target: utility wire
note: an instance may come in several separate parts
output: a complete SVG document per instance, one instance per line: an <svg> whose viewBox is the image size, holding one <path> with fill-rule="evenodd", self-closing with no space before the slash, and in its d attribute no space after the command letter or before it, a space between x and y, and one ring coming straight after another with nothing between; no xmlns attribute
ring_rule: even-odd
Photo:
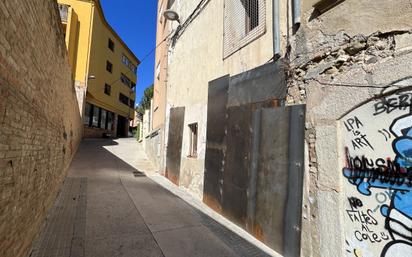
<svg viewBox="0 0 412 257"><path fill-rule="evenodd" d="M163 44L174 31L171 32L160 42L145 55L140 62L139 65L153 53L161 44ZM121 77L117 79L112 82L113 83L107 84L111 86L112 86L121 80L122 79ZM131 72L129 71L128 71L129 73Z"/></svg>
<svg viewBox="0 0 412 257"><path fill-rule="evenodd" d="M175 31L172 30L166 37L153 48L143 57L139 65L144 62L144 60L148 57L162 44L168 39L171 34L175 32Z"/></svg>

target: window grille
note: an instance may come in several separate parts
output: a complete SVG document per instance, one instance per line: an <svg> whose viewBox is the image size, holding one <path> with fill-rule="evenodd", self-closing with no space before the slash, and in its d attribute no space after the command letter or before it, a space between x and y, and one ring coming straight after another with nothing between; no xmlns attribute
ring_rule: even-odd
<svg viewBox="0 0 412 257"><path fill-rule="evenodd" d="M266 32L266 4L265 0L224 0L224 38L223 57L225 58L229 56L258 37Z"/></svg>

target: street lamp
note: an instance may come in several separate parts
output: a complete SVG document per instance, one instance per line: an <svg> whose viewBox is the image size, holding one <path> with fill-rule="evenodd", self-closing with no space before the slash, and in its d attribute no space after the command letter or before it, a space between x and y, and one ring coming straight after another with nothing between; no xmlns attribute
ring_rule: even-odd
<svg viewBox="0 0 412 257"><path fill-rule="evenodd" d="M180 25L180 21L178 13L174 11L169 9L170 10L166 10L163 12L163 16L164 16L166 20L177 21Z"/></svg>

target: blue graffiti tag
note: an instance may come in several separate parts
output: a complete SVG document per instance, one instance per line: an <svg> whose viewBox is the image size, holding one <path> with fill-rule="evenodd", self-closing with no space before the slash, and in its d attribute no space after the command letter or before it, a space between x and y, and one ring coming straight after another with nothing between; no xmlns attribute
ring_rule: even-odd
<svg viewBox="0 0 412 257"><path fill-rule="evenodd" d="M389 189L391 193L391 200L389 205L383 204L380 209L382 215L386 218L385 225L394 241L405 240L410 243L412 240L412 115L409 114L395 119L390 128L391 133L396 137L392 142L392 147L395 157L393 160L380 158L376 160L369 159L363 156L352 158L347 152L347 167L343 168L343 174L351 184L355 185L360 193L367 196L371 195L371 188ZM389 247L399 246L399 244L390 243L383 252L382 257L390 250Z"/></svg>

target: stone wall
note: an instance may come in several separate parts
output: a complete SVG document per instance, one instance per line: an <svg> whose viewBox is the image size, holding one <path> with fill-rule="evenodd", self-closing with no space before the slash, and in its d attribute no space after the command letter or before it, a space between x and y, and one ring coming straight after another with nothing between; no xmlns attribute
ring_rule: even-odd
<svg viewBox="0 0 412 257"><path fill-rule="evenodd" d="M387 236L393 232L385 228L385 215L389 217L389 210L382 214L378 209L369 216L368 209L374 210L378 202L372 203L375 194L385 192L369 185L371 196L366 196L353 179L348 177L344 170L348 167L345 146L351 148L350 156L355 157L364 155L373 158L395 158L396 148L392 149L390 141L398 137L389 129L394 117L403 114L392 107L398 103L387 104L391 94L399 95L399 89L412 84L408 79L412 74L410 70L412 63L411 58L412 34L409 17L412 12L410 1L402 0L394 2L381 0L373 1L357 1L347 0L320 14L312 6L317 0L302 1L302 24L290 41L292 50L285 64L288 74L288 104L307 103L306 126L306 155L302 234L302 256L361 256L389 256L383 251L398 238ZM359 120L366 128L358 128L348 132L345 122L354 115L360 117L359 112L364 116ZM353 210L366 215L369 222L378 223L371 226L363 226L359 223L351 221L355 218L348 213ZM355 142L362 148L369 148L363 145L365 136L375 149L364 150L354 149L349 138L356 137ZM390 109L391 115L373 115L371 106L384 99L380 107L386 113ZM408 243L398 247L403 257L412 254ZM387 142L379 130L386 134L383 129L389 132ZM392 198L396 194L389 190Z"/></svg>
<svg viewBox="0 0 412 257"><path fill-rule="evenodd" d="M16 257L25 256L49 208L55 197L80 140L82 131L80 114L63 36L57 4L54 0L41 0L37 1L0 1L0 211L0 257Z"/></svg>

